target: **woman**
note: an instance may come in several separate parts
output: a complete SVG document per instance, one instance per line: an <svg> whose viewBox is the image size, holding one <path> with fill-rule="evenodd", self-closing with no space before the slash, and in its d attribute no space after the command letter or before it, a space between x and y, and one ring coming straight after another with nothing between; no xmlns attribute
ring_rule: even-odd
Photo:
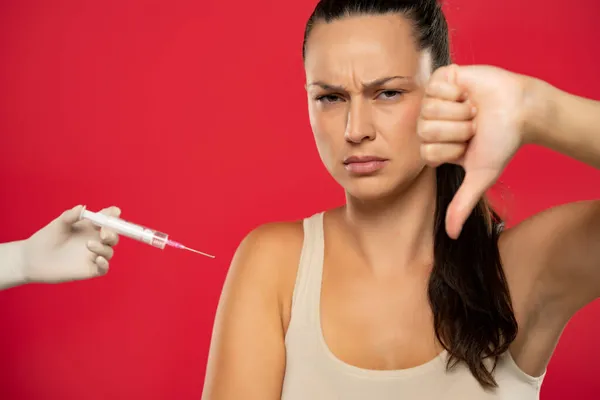
<svg viewBox="0 0 600 400"><path fill-rule="evenodd" d="M584 202L555 207L501 233L501 222L482 197L522 143L538 143L600 168L600 105L572 96L537 80L491 67L449 67L448 29L440 7L435 1L321 0L307 24L304 53L310 121L323 164L346 192L346 205L299 221L264 225L250 233L237 250L226 281L217 314L203 396L205 400L237 399L284 400L355 399L537 399L545 370L562 331L572 314L600 295L600 203Z"/></svg>

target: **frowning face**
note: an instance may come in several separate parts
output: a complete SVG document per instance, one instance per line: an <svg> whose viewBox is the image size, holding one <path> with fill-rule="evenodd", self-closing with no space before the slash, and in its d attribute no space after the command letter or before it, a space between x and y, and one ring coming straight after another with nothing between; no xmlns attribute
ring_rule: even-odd
<svg viewBox="0 0 600 400"><path fill-rule="evenodd" d="M412 182L425 166L421 159L416 127L426 81L431 73L431 58L428 52L419 51L416 46L410 21L399 15L390 14L377 16L352 16L328 23L320 22L316 24L307 40L305 66L310 121L321 159L332 176L351 196L365 200L383 197Z"/></svg>

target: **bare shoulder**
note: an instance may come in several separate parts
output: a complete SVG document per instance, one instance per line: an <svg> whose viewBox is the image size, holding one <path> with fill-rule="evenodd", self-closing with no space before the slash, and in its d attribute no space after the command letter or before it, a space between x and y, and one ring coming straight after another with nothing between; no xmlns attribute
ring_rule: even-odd
<svg viewBox="0 0 600 400"><path fill-rule="evenodd" d="M248 233L240 243L233 257L224 289L226 291L228 285L240 285L272 294L277 304L282 321L285 326L286 304L291 300L294 284L303 243L303 225L301 220L298 221L271 222L259 226Z"/></svg>
<svg viewBox="0 0 600 400"><path fill-rule="evenodd" d="M252 231L245 239L243 243L244 247L253 247L254 257L260 259L259 263L262 264L264 279L271 280L272 289L276 291L280 317L284 335L287 331L291 315L291 304L304 238L303 221L297 221L277 222L265 224Z"/></svg>
<svg viewBox="0 0 600 400"><path fill-rule="evenodd" d="M286 295L289 285L293 288L295 275L303 241L302 222L281 222L265 224L253 230L242 240L235 253L224 284L216 314L208 360L203 395L203 400L215 400L235 398L245 398L276 399L280 397L285 367L284 320Z"/></svg>
<svg viewBox="0 0 600 400"><path fill-rule="evenodd" d="M283 289L290 276L295 276L303 242L303 226L301 221L273 222L261 225L249 232L239 245L231 264L232 273L248 274L248 279L262 282L266 285L273 285L273 289Z"/></svg>
<svg viewBox="0 0 600 400"><path fill-rule="evenodd" d="M266 253L272 257L277 255L284 256L288 254L290 250L301 248L303 240L303 228L301 219L296 221L272 222L261 225L249 232L239 245L236 255L243 253L248 256L262 256Z"/></svg>
<svg viewBox="0 0 600 400"><path fill-rule="evenodd" d="M600 259L600 207L599 201L580 201L552 207L530 217L502 233L499 242L499 249L510 292L514 310L519 326L519 332L511 351L519 366L532 375L543 372L568 321L577 311L597 297L600 279L600 270L597 266Z"/></svg>

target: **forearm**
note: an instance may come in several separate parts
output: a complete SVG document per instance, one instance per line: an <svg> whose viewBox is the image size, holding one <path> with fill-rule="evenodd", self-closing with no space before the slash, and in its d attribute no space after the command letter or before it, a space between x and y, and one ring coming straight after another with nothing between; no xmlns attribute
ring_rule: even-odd
<svg viewBox="0 0 600 400"><path fill-rule="evenodd" d="M5 243L0 244L0 290L2 290L23 284L26 282L23 268L22 251L23 241L17 241L13 242Z"/></svg>
<svg viewBox="0 0 600 400"><path fill-rule="evenodd" d="M565 92L545 82L531 78L528 84L526 98L526 117L525 142L539 145L556 151L596 168L600 168L600 102L576 96Z"/></svg>

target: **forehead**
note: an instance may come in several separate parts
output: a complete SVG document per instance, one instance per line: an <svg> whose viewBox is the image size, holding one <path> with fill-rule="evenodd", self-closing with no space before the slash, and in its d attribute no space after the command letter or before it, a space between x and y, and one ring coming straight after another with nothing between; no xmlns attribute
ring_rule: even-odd
<svg viewBox="0 0 600 400"><path fill-rule="evenodd" d="M350 74L358 76L363 80L375 80L382 76L399 75L415 75L418 66L419 54L415 44L411 22L399 14L390 14L386 15L346 17L329 23L320 22L315 25L308 39L306 49L305 67L307 76L311 79L323 79L334 80Z"/></svg>

